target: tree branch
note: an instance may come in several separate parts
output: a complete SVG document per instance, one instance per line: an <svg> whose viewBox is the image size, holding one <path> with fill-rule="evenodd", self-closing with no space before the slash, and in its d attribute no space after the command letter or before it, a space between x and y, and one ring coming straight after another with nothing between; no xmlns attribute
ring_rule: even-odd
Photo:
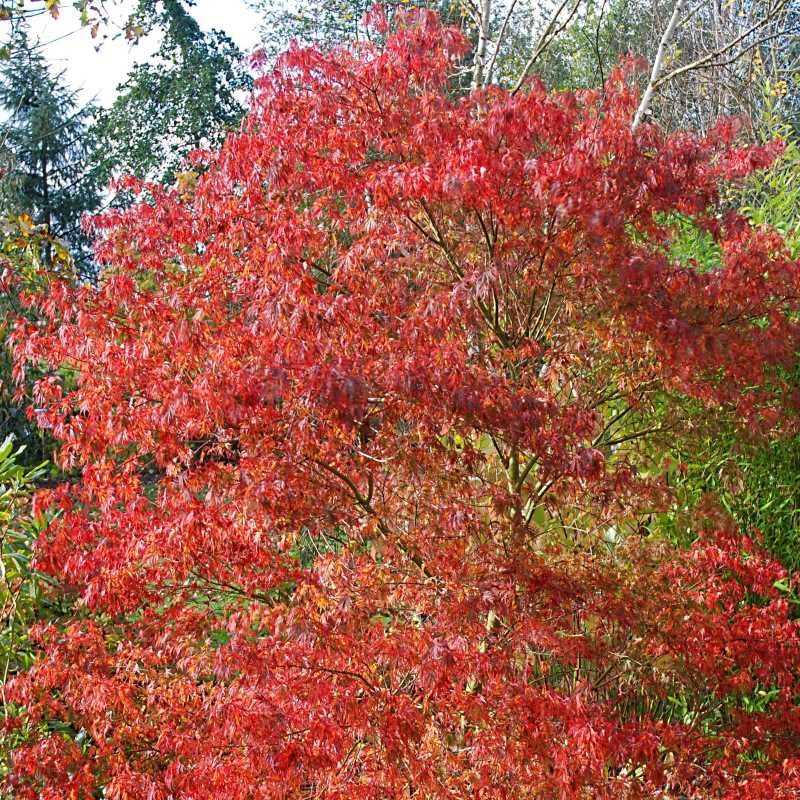
<svg viewBox="0 0 800 800"><path fill-rule="evenodd" d="M480 10L478 14L478 41L475 53L471 86L471 91L483 86L484 70L484 64L486 56L486 50L489 32L491 9L491 0L482 0Z"/></svg>
<svg viewBox="0 0 800 800"><path fill-rule="evenodd" d="M482 87L486 88L491 82L494 68L506 30L515 7L517 0L512 0L507 13L501 26L490 62L486 68Z"/></svg>
<svg viewBox="0 0 800 800"><path fill-rule="evenodd" d="M663 64L667 46L679 24L678 19L685 5L685 0L678 0L660 42L647 87L632 122L631 128L634 132L641 122L649 107L655 92L660 86L689 71L717 65L717 60L737 47L749 37L772 21L787 5L788 0L780 0L766 12L765 16L757 21L729 42L697 58L689 63L662 74ZM731 63L762 42L761 39L746 46L724 64Z"/></svg>
<svg viewBox="0 0 800 800"><path fill-rule="evenodd" d="M708 66L719 66L732 63L747 52L762 43L776 37L770 36L759 39L747 46L733 57L719 65L713 63L715 59L719 58L732 50L748 37L769 23L786 5L787 0L781 0L766 16L755 23L749 28L727 44L683 66L673 70L659 78L656 85L660 85L686 72Z"/></svg>
<svg viewBox="0 0 800 800"><path fill-rule="evenodd" d="M552 41L569 23L572 19L577 11L580 4L581 0L575 0L575 4L567 17L560 26L556 28L559 16L564 9L569 4L570 0L562 0L561 4L556 10L550 19L532 54L523 69L515 85L510 93L513 96L521 89L533 65Z"/></svg>
<svg viewBox="0 0 800 800"><path fill-rule="evenodd" d="M677 0L669 21L662 35L653 65L649 81L635 114L631 127L631 131L636 131L649 107L660 78L667 47L673 35L682 12L686 4L686 0Z"/></svg>

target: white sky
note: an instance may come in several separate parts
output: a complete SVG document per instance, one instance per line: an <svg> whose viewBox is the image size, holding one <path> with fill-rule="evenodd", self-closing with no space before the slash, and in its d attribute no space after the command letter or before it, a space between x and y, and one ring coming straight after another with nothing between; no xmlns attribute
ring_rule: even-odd
<svg viewBox="0 0 800 800"><path fill-rule="evenodd" d="M116 26L101 27L98 37L92 40L88 29L81 27L77 11L67 3L63 3L60 17L57 21L44 14L31 19L31 29L34 38L38 38L42 46L41 51L57 71L64 70L68 82L80 91L82 102L94 101L108 106L115 98L117 85L123 82L132 65L147 58L157 46L157 42L131 45L118 30ZM259 43L258 31L261 17L246 5L245 0L198 0L197 5L189 10L204 30L215 28L223 31L246 53ZM126 16L125 12L135 4L131 0L127 0L118 6L111 7L111 17L120 27ZM0 33L5 38L4 25Z"/></svg>

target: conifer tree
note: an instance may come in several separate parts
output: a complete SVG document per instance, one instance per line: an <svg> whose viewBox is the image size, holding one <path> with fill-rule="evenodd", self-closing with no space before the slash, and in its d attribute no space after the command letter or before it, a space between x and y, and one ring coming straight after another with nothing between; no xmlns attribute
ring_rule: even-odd
<svg viewBox="0 0 800 800"><path fill-rule="evenodd" d="M46 273L69 274L71 279L90 281L97 275L82 217L100 208L101 169L92 160L93 147L90 126L94 112L90 106L80 106L77 94L66 86L60 75L54 75L24 25L17 22L6 46L10 55L0 70L0 221L0 276L0 441L10 435L24 448L22 459L27 464L36 464L49 455L49 445L25 414L24 405L16 401L10 361L4 346L6 332L21 310L18 300L19 289L35 289L28 278L41 266Z"/></svg>
<svg viewBox="0 0 800 800"><path fill-rule="evenodd" d="M11 56L0 71L0 108L4 117L0 132L0 157L3 161L0 179L0 212L5 218L25 215L72 252L78 273L82 278L92 278L94 271L86 235L81 226L82 215L97 210L100 203L101 176L99 168L91 159L92 146L90 128L94 111L91 106L81 106L76 92L66 86L60 75L54 75L36 46L31 42L25 27L18 24L13 32L9 46ZM46 265L52 261L53 242L44 238L41 256Z"/></svg>

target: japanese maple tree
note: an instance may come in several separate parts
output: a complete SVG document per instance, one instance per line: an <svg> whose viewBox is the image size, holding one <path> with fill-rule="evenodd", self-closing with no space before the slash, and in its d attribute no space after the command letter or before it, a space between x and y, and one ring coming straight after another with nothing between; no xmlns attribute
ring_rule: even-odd
<svg viewBox="0 0 800 800"><path fill-rule="evenodd" d="M447 82L467 43L429 12L398 14L389 33L378 10L372 19L386 43L329 53L295 47L261 80L246 124L216 153L200 153L175 189L132 184L142 202L98 219L98 256L107 267L99 287L54 283L37 306L43 322L18 326L18 366L50 364L51 373L37 384L36 419L59 439L61 464L81 475L37 500L60 514L37 544L36 564L76 601L71 623L37 627L38 662L4 689L16 709L6 728L26 727L6 784L18 798L655 798L791 798L800 790L800 634L789 612L785 571L718 515L698 520L694 545L682 550L648 531L647 518L670 504L662 442L725 419L738 420L754 435L793 423L797 402L788 378L797 352L799 270L778 234L722 210L718 187L770 162L779 146L741 147L735 121L723 121L705 137L630 125L638 100L627 62L610 77L604 92L549 93L535 80L516 95L494 87L459 96ZM710 266L679 257L679 237L687 225L704 232L717 256Z"/></svg>

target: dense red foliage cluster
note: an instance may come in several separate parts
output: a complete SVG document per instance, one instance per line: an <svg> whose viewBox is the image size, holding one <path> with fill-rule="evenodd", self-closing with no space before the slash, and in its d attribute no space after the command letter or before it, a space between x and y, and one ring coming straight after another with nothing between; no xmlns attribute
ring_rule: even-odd
<svg viewBox="0 0 800 800"><path fill-rule="evenodd" d="M765 428L794 400L781 378L796 356L799 271L776 234L719 213L718 186L770 162L774 148L738 148L735 123L723 122L705 138L629 126L638 99L624 68L612 75L604 92L547 93L538 82L514 96L497 87L459 97L447 79L466 42L430 14L402 16L383 47L331 53L294 48L260 84L246 125L217 153L197 154L195 172L173 190L145 186L141 204L104 215L99 255L108 266L101 287L54 285L39 306L42 323L19 328L19 359L54 368L38 386L37 419L62 441L61 460L82 477L39 498L61 515L38 544L38 565L78 599L72 623L38 628L41 659L7 689L35 731L17 752L9 783L17 798L375 798L792 798L800 791L800 633L776 584L783 570L718 520L686 551L634 533L666 500L657 437L679 431L687 402ZM678 218L708 232L720 250L718 269L677 262L671 248Z"/></svg>

